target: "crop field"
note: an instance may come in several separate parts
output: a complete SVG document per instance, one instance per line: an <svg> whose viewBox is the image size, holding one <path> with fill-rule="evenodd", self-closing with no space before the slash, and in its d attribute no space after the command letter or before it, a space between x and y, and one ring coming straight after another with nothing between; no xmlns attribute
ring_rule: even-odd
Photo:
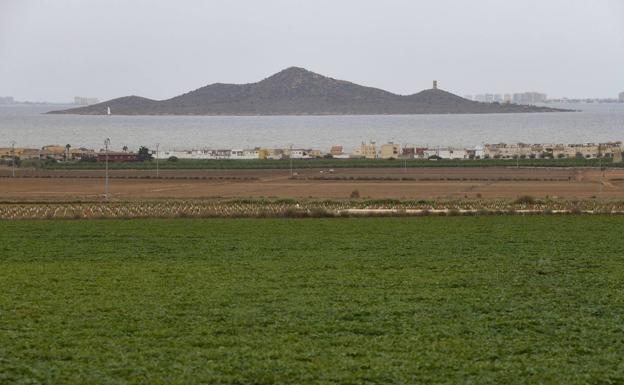
<svg viewBox="0 0 624 385"><path fill-rule="evenodd" d="M391 199L345 199L341 200L281 199L216 199L194 200L157 200L102 202L0 202L0 220L57 219L126 219L149 218L281 218L375 216L480 215L579 214L601 215L605 214L620 215L624 214L624 200L594 200L539 199L526 195L513 200L506 199L405 200Z"/></svg>
<svg viewBox="0 0 624 385"><path fill-rule="evenodd" d="M392 383L463 384L612 384L624 382L624 280L624 239L621 235L623 216L512 216L337 219L182 219L63 221L0 221L0 384L211 384Z"/></svg>

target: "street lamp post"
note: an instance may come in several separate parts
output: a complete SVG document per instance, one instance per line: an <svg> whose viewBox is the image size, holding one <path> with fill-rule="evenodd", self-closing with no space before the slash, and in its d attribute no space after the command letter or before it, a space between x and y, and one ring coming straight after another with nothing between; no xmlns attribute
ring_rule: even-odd
<svg viewBox="0 0 624 385"><path fill-rule="evenodd" d="M15 178L15 165L16 161L15 150L15 146L16 142L14 141L11 142L12 148L12 177Z"/></svg>
<svg viewBox="0 0 624 385"><path fill-rule="evenodd" d="M110 138L106 138L104 142L105 146L105 200L108 201L109 195L109 181L108 160L108 148L110 144Z"/></svg>
<svg viewBox="0 0 624 385"><path fill-rule="evenodd" d="M156 146L156 175L158 179L159 177L159 143L157 143Z"/></svg>

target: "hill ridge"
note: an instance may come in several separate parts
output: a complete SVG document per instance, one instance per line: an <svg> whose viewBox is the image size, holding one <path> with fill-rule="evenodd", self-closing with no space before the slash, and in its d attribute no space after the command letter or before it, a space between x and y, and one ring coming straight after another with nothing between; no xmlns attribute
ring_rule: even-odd
<svg viewBox="0 0 624 385"><path fill-rule="evenodd" d="M100 115L107 114L109 106L113 115L368 115L391 114L440 114L485 113L542 112L565 111L544 107L491 103L482 103L468 100L438 88L427 89L410 95L400 95L378 88L364 86L344 80L335 79L298 67L292 66L254 83L239 84L213 83L165 100L154 100L134 95L122 97L89 106L50 112L56 114L69 114Z"/></svg>

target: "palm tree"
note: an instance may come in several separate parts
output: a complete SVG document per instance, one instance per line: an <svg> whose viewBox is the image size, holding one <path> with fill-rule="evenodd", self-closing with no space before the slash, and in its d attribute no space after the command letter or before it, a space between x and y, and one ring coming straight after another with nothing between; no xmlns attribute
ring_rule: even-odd
<svg viewBox="0 0 624 385"><path fill-rule="evenodd" d="M70 144L66 144L65 148L66 148L65 162L66 161L70 160L69 159L69 153L71 146Z"/></svg>
<svg viewBox="0 0 624 385"><path fill-rule="evenodd" d="M125 152L129 151L128 150L128 147L127 146L123 146L122 150Z"/></svg>

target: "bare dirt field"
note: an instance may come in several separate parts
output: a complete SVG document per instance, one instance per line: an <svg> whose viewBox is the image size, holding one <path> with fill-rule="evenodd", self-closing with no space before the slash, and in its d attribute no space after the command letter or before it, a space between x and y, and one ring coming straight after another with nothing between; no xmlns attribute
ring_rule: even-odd
<svg viewBox="0 0 624 385"><path fill-rule="evenodd" d="M289 170L171 170L161 171L158 180L154 171L115 170L110 172L110 189L111 199L124 200L174 198L234 198L257 197L302 198L348 198L356 189L361 197L380 198L415 199L479 197L488 198L511 198L526 194L537 197L586 198L624 198L624 170L612 169L533 168L414 168L405 170L395 168L391 169L337 169L333 172L319 169L294 170L297 174L292 178ZM2 169L0 173L0 200L7 201L62 200L92 200L101 199L104 192L104 171L52 171L18 170L18 178L10 178L10 170Z"/></svg>

